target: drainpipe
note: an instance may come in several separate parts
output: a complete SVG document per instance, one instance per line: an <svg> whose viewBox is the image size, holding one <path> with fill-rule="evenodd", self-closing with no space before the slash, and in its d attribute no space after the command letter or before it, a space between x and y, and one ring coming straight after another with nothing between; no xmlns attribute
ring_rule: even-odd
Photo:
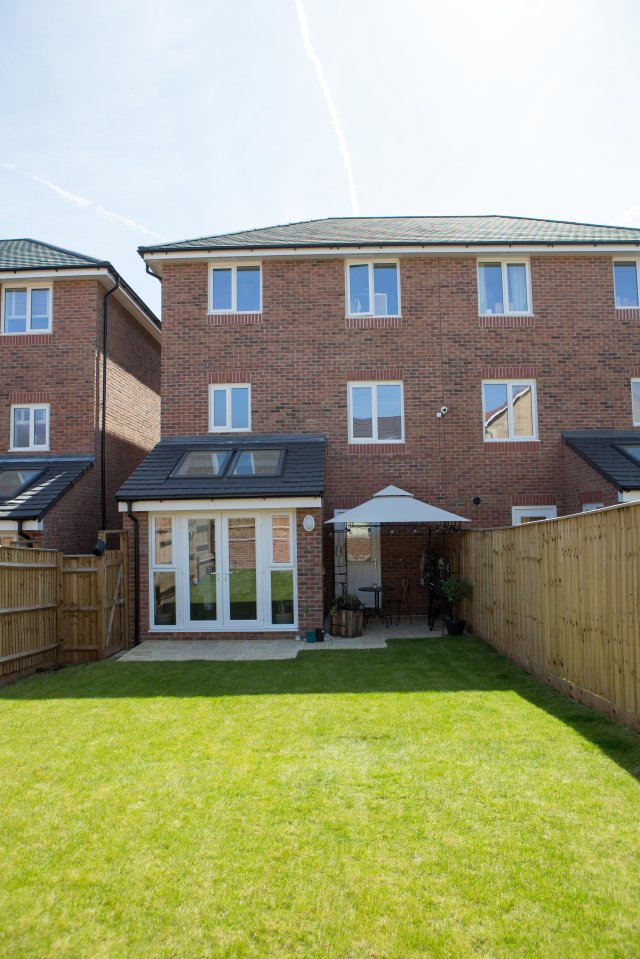
<svg viewBox="0 0 640 959"><path fill-rule="evenodd" d="M27 541L29 548L33 548L33 542L32 537L27 534L23 529L23 520L18 518L17 523L17 528L18 536L23 539Z"/></svg>
<svg viewBox="0 0 640 959"><path fill-rule="evenodd" d="M138 646L140 641L139 634L139 598L140 594L139 577L139 521L132 512L131 507L131 502L127 502L127 515L134 525L134 646Z"/></svg>
<svg viewBox="0 0 640 959"><path fill-rule="evenodd" d="M145 260L145 269L147 274L155 278L162 284L162 277L156 273L150 268L149 264Z"/></svg>
<svg viewBox="0 0 640 959"><path fill-rule="evenodd" d="M120 276L116 273L115 284L104 296L103 304L102 377L101 418L101 528L105 530L107 526L106 513L106 400L107 378L107 349L108 327L108 299L120 285Z"/></svg>

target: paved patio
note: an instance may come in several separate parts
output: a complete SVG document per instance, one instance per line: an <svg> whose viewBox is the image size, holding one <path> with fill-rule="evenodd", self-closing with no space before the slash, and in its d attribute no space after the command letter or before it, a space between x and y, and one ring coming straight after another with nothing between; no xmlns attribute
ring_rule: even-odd
<svg viewBox="0 0 640 959"><path fill-rule="evenodd" d="M386 648L388 639L435 637L442 634L441 625L437 624L433 632L429 632L423 617L415 618L412 624L408 619L387 628L378 623L371 623L362 636L349 639L329 636L321 643L309 643L295 639L261 639L243 641L225 640L147 640L118 657L120 662L187 661L194 660L228 661L269 660L294 659L301 651L320 652L324 650L355 649L377 649Z"/></svg>

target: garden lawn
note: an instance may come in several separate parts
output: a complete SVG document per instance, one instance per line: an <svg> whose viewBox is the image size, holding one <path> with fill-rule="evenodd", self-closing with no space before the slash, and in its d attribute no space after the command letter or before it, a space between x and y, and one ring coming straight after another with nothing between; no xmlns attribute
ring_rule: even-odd
<svg viewBox="0 0 640 959"><path fill-rule="evenodd" d="M640 738L540 685L474 638L393 642L388 650L302 652L296 660L272 662L100 663L30 678L0 691L0 956L55 959L199 959L205 957L361 959L445 957L635 958L640 955Z"/></svg>

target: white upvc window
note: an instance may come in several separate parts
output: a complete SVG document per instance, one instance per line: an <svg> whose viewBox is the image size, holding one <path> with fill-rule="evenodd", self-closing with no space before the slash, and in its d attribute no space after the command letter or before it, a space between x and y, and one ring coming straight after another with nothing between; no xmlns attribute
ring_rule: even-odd
<svg viewBox="0 0 640 959"><path fill-rule="evenodd" d="M482 384L483 422L484 438L485 442L520 441L537 440L537 413L536 384L534 380L484 380Z"/></svg>
<svg viewBox="0 0 640 959"><path fill-rule="evenodd" d="M242 262L240 263L215 263L210 266L209 293L209 308L211 313L261 313L262 303L261 264Z"/></svg>
<svg viewBox="0 0 640 959"><path fill-rule="evenodd" d="M360 260L346 263L346 299L348 316L400 316L399 265L397 261L383 260L364 261Z"/></svg>
<svg viewBox="0 0 640 959"><path fill-rule="evenodd" d="M51 331L51 315L52 293L51 286L46 286L33 284L17 285L5 285L2 289L2 333L7 335L16 334L45 333Z"/></svg>
<svg viewBox="0 0 640 959"><path fill-rule="evenodd" d="M517 506L512 507L512 525L519 525L546 519L556 518L557 514L557 509L555 505L547 506Z"/></svg>
<svg viewBox="0 0 640 959"><path fill-rule="evenodd" d="M483 259L478 261L478 282L479 314L484 315L519 315L532 313L532 304L530 271L528 259Z"/></svg>
<svg viewBox="0 0 640 959"><path fill-rule="evenodd" d="M49 446L49 425L50 409L49 404L17 404L11 406L10 450L47 450Z"/></svg>
<svg viewBox="0 0 640 959"><path fill-rule="evenodd" d="M251 389L249 384L232 384L226 385L212 384L209 388L209 432L248 432L251 428Z"/></svg>
<svg viewBox="0 0 640 959"><path fill-rule="evenodd" d="M399 382L354 382L348 384L349 430L349 442L355 444L404 442L404 420L403 383Z"/></svg>
<svg viewBox="0 0 640 959"><path fill-rule="evenodd" d="M582 504L581 509L582 512L586 512L598 510L604 508L604 502L586 502Z"/></svg>
<svg viewBox="0 0 640 959"><path fill-rule="evenodd" d="M632 421L634 426L640 426L640 378L632 378L631 381L632 416Z"/></svg>
<svg viewBox="0 0 640 959"><path fill-rule="evenodd" d="M613 261L615 301L615 307L621 309L636 308L640 306L638 274L638 259L617 259Z"/></svg>

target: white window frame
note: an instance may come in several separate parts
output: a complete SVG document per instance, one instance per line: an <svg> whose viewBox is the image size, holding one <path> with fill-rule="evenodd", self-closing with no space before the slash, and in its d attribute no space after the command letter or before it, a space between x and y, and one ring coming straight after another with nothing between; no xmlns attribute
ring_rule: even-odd
<svg viewBox="0 0 640 959"><path fill-rule="evenodd" d="M537 394L536 380L528 378L513 378L511 379L485 379L481 381L482 405L482 427L484 443L492 443L535 442L539 440L538 431ZM509 437L487 437L485 433L485 396L484 385L506 385L507 389L508 420ZM511 394L512 385L532 386L533 434L529 436L513 435L513 402Z"/></svg>
<svg viewBox="0 0 640 959"><path fill-rule="evenodd" d="M50 446L50 404L15 403L10 406L10 451L25 451L36 450L40 451L49 450ZM14 443L14 409L30 409L29 425L30 443L28 446L16 446ZM46 445L36 445L33 441L35 420L34 411L42 409L46 411Z"/></svg>
<svg viewBox="0 0 640 959"><path fill-rule="evenodd" d="M638 384L640 394L640 378L631 377L630 382L631 395L632 417L632 422L633 426L640 426L640 396L639 397L638 408L636 412L634 409L634 403L633 390L634 384Z"/></svg>
<svg viewBox="0 0 640 959"><path fill-rule="evenodd" d="M637 257L623 256L617 256L612 258L612 272L614 295L614 305L617 310L635 310L640 309L640 262ZM615 281L615 266L619 263L634 263L636 271L636 281L639 303L635 306L618 306L617 299Z"/></svg>
<svg viewBox="0 0 640 959"><path fill-rule="evenodd" d="M600 501L596 502L595 501L591 502L583 502L581 508L581 512L589 512L598 510L604 508L604 503Z"/></svg>
<svg viewBox="0 0 640 959"><path fill-rule="evenodd" d="M35 283L5 282L0 289L0 310L2 315L0 327L2 335L19 336L36 335L50 333L52 329L53 297L53 288L51 284ZM5 294L14 290L22 290L26 290L27 296L26 327L25 331L5 331ZM49 295L49 304L48 325L46 329L31 329L31 293L36 290L46 290Z"/></svg>
<svg viewBox="0 0 640 959"><path fill-rule="evenodd" d="M231 384L209 384L209 414L208 431L211 433L230 433L251 432L251 385L247 383L233 383ZM231 412L232 408L231 393L232 389L246 389L248 392L248 427L234 428L231 424ZM222 427L214 425L213 420L214 411L213 400L213 394L216 390L220 391L224 390L226 394L226 420L229 425Z"/></svg>
<svg viewBox="0 0 640 959"><path fill-rule="evenodd" d="M371 260L351 259L345 262L346 317L386 317L399 318L401 314L401 299L400 266L399 259L391 257L377 257ZM371 307L375 308L374 265L395 265L397 274L398 308L398 313L377 314ZM351 312L350 271L350 266L364 266L368 266L369 280L369 311L363 312Z"/></svg>
<svg viewBox="0 0 640 959"><path fill-rule="evenodd" d="M208 280L209 284L208 300L209 304L209 314L214 315L234 314L239 312L243 314L260 314L262 310L263 295L262 282L262 265L261 261L246 260L248 261L215 261L209 264ZM237 272L239 267L257 268L259 275L259 293L260 301L258 310L238 310L237 303ZM231 270L231 307L227 309L214 308L213 299L213 270Z"/></svg>
<svg viewBox="0 0 640 959"><path fill-rule="evenodd" d="M381 381L351 381L347 383L348 401L348 440L350 444L362 445L381 444L385 445L403 443L405 442L405 420L404 391L403 380L383 380ZM378 424L377 409L377 386L399 386L401 403L401 439L377 439ZM374 435L370 438L353 436L352 397L352 389L368 387L372 390L372 425Z"/></svg>
<svg viewBox="0 0 640 959"><path fill-rule="evenodd" d="M540 520L549 519L553 519L557 517L557 507L554 505L549 505L545 506L512 506L512 526L523 525L522 520L523 516L533 516Z"/></svg>
<svg viewBox="0 0 640 959"><path fill-rule="evenodd" d="M526 257L494 257L488 256L477 259L477 281L478 311L480 316L528 316L533 315L532 288L531 281L530 260ZM502 270L502 284L504 313L482 312L480 291L481 287L480 270L484 264L495 264L500 263ZM509 310L507 265L525 265L528 309L524 311Z"/></svg>

